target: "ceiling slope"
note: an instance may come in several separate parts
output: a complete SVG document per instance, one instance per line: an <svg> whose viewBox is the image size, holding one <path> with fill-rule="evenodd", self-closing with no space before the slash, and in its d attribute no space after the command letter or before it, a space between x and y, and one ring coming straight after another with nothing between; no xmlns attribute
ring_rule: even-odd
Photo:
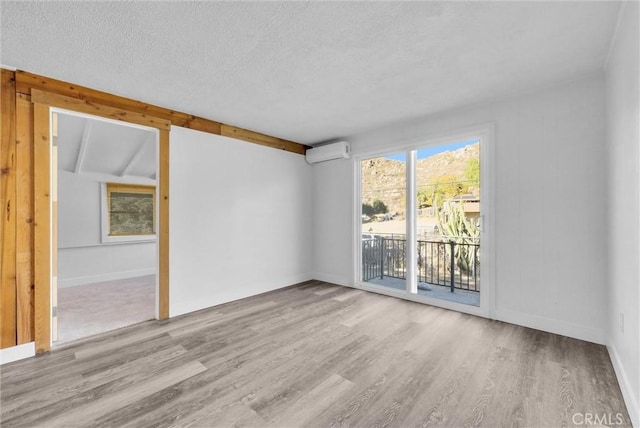
<svg viewBox="0 0 640 428"><path fill-rule="evenodd" d="M77 174L89 174L102 177L155 179L156 175L156 134L152 131L100 119L92 119L74 114L67 114L59 113L57 117L58 123L58 167L62 170Z"/></svg>

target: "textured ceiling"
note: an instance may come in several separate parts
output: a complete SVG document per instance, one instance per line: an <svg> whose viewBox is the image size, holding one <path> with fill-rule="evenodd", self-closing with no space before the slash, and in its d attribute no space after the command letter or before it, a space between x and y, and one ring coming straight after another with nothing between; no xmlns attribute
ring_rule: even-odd
<svg viewBox="0 0 640 428"><path fill-rule="evenodd" d="M490 99L527 91L602 69L614 28L620 3L615 1L595 2L103 2L1 2L0 63L280 137L308 144L362 133L378 127Z"/></svg>

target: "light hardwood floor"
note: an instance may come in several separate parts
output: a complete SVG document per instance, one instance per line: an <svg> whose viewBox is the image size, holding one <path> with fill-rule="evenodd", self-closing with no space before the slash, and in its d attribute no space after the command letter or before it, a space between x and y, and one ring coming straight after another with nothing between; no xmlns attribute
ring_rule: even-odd
<svg viewBox="0 0 640 428"><path fill-rule="evenodd" d="M41 356L1 367L1 427L111 426L116 427L196 426L201 427L235 426L278 427L380 426L401 427L428 426L498 426L559 427L581 423L582 413L605 415L630 427L628 415L605 347L573 339L379 295L317 282L309 282L165 321L151 321L74 343Z"/></svg>

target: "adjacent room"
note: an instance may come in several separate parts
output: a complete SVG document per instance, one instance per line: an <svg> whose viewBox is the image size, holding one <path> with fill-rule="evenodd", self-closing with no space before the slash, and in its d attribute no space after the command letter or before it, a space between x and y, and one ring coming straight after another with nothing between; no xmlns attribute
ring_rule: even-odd
<svg viewBox="0 0 640 428"><path fill-rule="evenodd" d="M52 259L57 270L52 276L52 309L55 313L52 325L52 343L57 345L155 318L155 301L157 253L155 230L155 193L157 168L156 149L157 134L151 131L91 116L74 115L62 111L52 113L52 122L55 154L52 158L52 168L58 175L52 183L57 199L53 201L57 226L54 249L57 253Z"/></svg>
<svg viewBox="0 0 640 428"><path fill-rule="evenodd" d="M640 1L214 2L0 2L0 208L0 424L4 427L132 426L278 427L385 426L499 427L640 426Z"/></svg>

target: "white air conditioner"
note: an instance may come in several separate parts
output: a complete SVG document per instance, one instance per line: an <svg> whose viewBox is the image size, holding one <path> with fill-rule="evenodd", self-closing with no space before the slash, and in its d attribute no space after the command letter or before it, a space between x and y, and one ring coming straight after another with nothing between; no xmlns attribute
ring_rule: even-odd
<svg viewBox="0 0 640 428"><path fill-rule="evenodd" d="M350 144L345 141L341 141L312 148L306 151L306 159L308 163L313 164L320 162L338 159L346 159L350 157Z"/></svg>

